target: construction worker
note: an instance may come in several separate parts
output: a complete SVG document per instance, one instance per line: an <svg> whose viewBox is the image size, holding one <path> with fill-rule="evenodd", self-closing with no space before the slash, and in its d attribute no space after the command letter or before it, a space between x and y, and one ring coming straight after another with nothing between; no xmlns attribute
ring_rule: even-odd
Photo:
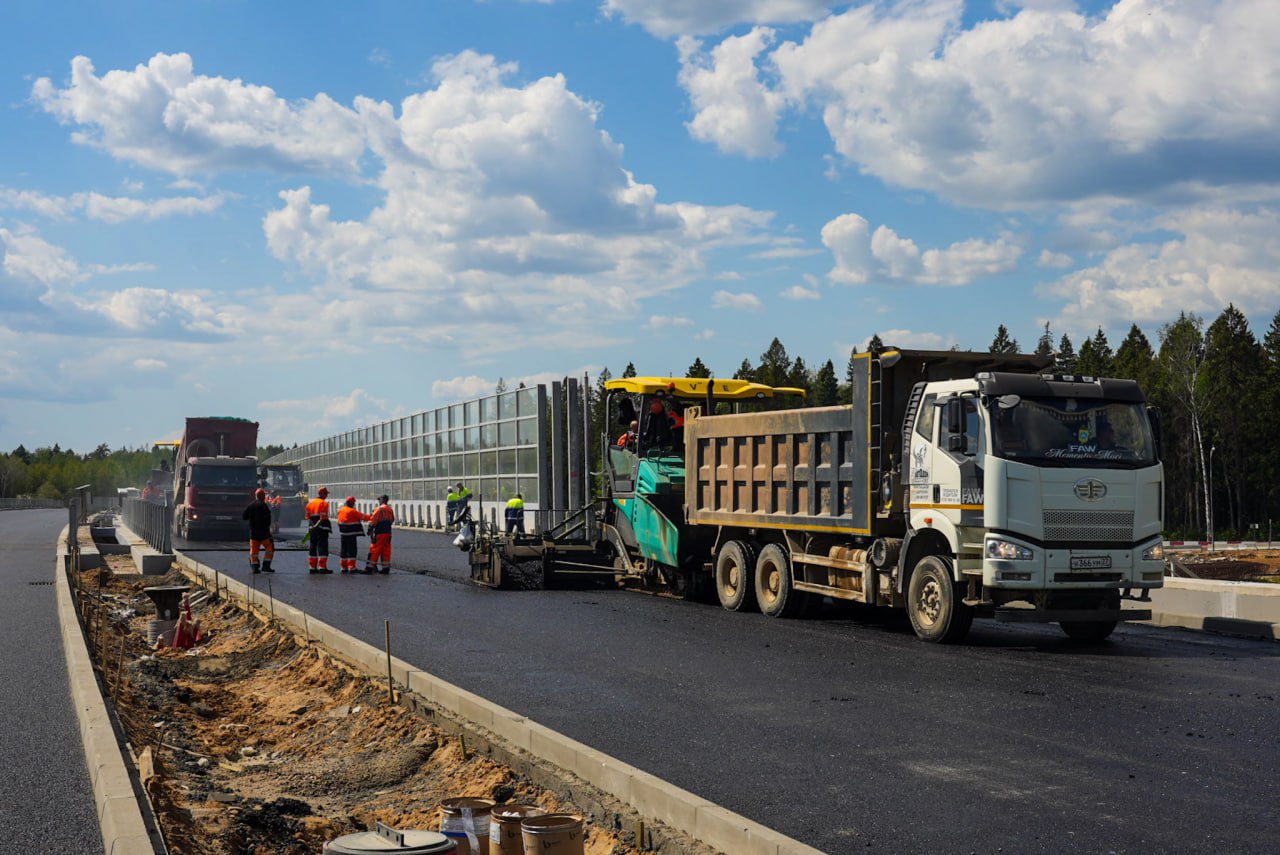
<svg viewBox="0 0 1280 855"><path fill-rule="evenodd" d="M263 571L273 573L272 563L274 552L274 543L272 535L272 520L270 508L266 502L266 492L259 487L255 492L255 499L242 511L242 519L247 520L249 524L250 565L253 575ZM260 549L265 553L263 563L259 562Z"/></svg>
<svg viewBox="0 0 1280 855"><path fill-rule="evenodd" d="M446 524L446 530L451 530L454 524L459 500L458 488L454 486L450 486L446 504L446 516L445 520Z"/></svg>
<svg viewBox="0 0 1280 855"><path fill-rule="evenodd" d="M671 420L661 399L655 397L650 400L650 408L645 418L645 423L643 427L643 437L646 450L650 448L669 446L672 438L671 431Z"/></svg>
<svg viewBox="0 0 1280 855"><path fill-rule="evenodd" d="M282 498L277 490L272 490L268 502L271 513L271 532L274 535L279 533L282 502Z"/></svg>
<svg viewBox="0 0 1280 855"><path fill-rule="evenodd" d="M356 498L350 495L339 510L337 517L340 539L340 567L343 574L357 572L357 538L364 534L363 522L370 520L370 516L361 512L355 506Z"/></svg>
<svg viewBox="0 0 1280 855"><path fill-rule="evenodd" d="M514 497L508 501L505 512L506 528L508 536L517 533L522 536L525 532L524 527L524 502L520 493L516 493Z"/></svg>
<svg viewBox="0 0 1280 855"><path fill-rule="evenodd" d="M638 430L639 424L637 420L632 420L627 431L618 438L617 446L633 453L637 450Z"/></svg>
<svg viewBox="0 0 1280 855"><path fill-rule="evenodd" d="M327 566L329 548L328 541L332 526L329 518L328 491L327 487L320 487L317 491L317 498L311 500L306 506L305 513L308 519L309 549L308 565L310 574L331 574L332 572Z"/></svg>
<svg viewBox="0 0 1280 855"><path fill-rule="evenodd" d="M389 504L389 497L384 494L378 498L379 504L368 518L372 543L367 564L362 573L371 574L375 569L382 574L388 574L390 569L392 525L396 517Z"/></svg>

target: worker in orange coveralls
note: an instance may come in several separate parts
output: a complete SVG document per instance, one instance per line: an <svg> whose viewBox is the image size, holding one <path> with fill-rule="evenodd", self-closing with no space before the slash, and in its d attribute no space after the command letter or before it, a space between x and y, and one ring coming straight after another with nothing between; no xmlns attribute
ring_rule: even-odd
<svg viewBox="0 0 1280 855"><path fill-rule="evenodd" d="M329 549L328 541L332 526L329 517L329 508L327 498L329 492L326 487L320 487L317 492L317 498L311 500L307 505L305 511L309 524L309 555L308 560L309 572L313 574L331 574L332 572L327 566Z"/></svg>
<svg viewBox="0 0 1280 855"><path fill-rule="evenodd" d="M382 574L388 574L390 568L392 525L396 517L389 504L389 496L384 494L378 498L379 504L368 518L370 523L372 543L367 564L363 571L364 574L371 574L375 569Z"/></svg>
<svg viewBox="0 0 1280 855"><path fill-rule="evenodd" d="M356 502L355 497L349 495L337 515L340 538L340 561L341 573L357 573L357 540L364 532L363 522L370 520L370 516L359 511L355 506Z"/></svg>

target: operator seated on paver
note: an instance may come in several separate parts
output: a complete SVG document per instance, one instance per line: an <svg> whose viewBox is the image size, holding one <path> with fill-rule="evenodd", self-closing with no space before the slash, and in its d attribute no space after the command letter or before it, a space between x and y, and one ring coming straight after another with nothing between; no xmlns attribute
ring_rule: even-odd
<svg viewBox="0 0 1280 855"><path fill-rule="evenodd" d="M354 496L348 496L339 511L337 516L340 539L340 571L344 574L357 572L357 539L364 534L363 522L370 520L370 516L360 511L355 507L356 501Z"/></svg>
<svg viewBox="0 0 1280 855"><path fill-rule="evenodd" d="M362 572L367 575L373 573L375 569L381 574L388 574L390 569L392 526L395 520L395 515L389 504L389 496L384 494L378 498L379 504L368 518L370 525L370 534L372 542L366 566Z"/></svg>
<svg viewBox="0 0 1280 855"><path fill-rule="evenodd" d="M658 398L651 398L649 411L646 415L642 433L645 450L670 446L672 439L671 420L662 401Z"/></svg>
<svg viewBox="0 0 1280 855"><path fill-rule="evenodd" d="M508 535L518 534L522 536L525 532L524 525L524 502L521 493L516 493L514 497L508 501L505 512L506 530Z"/></svg>
<svg viewBox="0 0 1280 855"><path fill-rule="evenodd" d="M618 438L617 446L633 453L637 450L638 430L639 425L638 421L632 420L627 431Z"/></svg>
<svg viewBox="0 0 1280 855"><path fill-rule="evenodd" d="M249 524L250 565L253 575L263 571L269 573L273 572L272 563L274 552L274 543L272 535L272 511L266 500L266 493L261 487L255 491L255 499L242 511L242 519L247 520ZM259 563L260 549L265 553L263 563Z"/></svg>
<svg viewBox="0 0 1280 855"><path fill-rule="evenodd" d="M309 525L308 535L309 539L308 559L309 573L314 574L331 574L331 570L327 567L329 549L328 541L332 526L329 517L329 507L327 499L329 492L326 487L320 487L317 491L317 497L308 503L305 510Z"/></svg>

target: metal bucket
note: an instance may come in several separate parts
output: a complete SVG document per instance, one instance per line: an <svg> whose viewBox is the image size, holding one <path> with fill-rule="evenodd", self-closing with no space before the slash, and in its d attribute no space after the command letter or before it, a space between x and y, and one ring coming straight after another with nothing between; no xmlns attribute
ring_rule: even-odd
<svg viewBox="0 0 1280 855"><path fill-rule="evenodd" d="M154 648L158 639L162 636L167 634L171 634L177 625L178 620L153 619L148 621L147 626L147 644L149 648Z"/></svg>
<svg viewBox="0 0 1280 855"><path fill-rule="evenodd" d="M523 847L521 823L524 818L547 815L548 811L535 805L519 804L505 804L494 807L490 814L490 827L489 850L490 855L523 855L524 851Z"/></svg>
<svg viewBox="0 0 1280 855"><path fill-rule="evenodd" d="M539 817L528 817L521 822L524 855L584 855L584 817L570 814L549 814Z"/></svg>
<svg viewBox="0 0 1280 855"><path fill-rule="evenodd" d="M456 797L442 800L439 808L441 820L440 831L457 844L458 855L489 855L489 813L496 803L493 799L470 797ZM477 849L473 851L469 841L471 837L475 838Z"/></svg>

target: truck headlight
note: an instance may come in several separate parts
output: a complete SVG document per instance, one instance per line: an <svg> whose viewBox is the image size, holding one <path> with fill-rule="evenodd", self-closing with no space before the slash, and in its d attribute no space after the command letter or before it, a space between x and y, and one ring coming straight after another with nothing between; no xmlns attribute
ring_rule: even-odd
<svg viewBox="0 0 1280 855"><path fill-rule="evenodd" d="M1163 560L1165 556L1162 543L1158 543L1145 549L1142 553L1142 560Z"/></svg>
<svg viewBox="0 0 1280 855"><path fill-rule="evenodd" d="M985 553L987 558L1007 560L1029 560L1033 558L1032 550L1017 544L1002 540L994 539L987 539L985 543Z"/></svg>

